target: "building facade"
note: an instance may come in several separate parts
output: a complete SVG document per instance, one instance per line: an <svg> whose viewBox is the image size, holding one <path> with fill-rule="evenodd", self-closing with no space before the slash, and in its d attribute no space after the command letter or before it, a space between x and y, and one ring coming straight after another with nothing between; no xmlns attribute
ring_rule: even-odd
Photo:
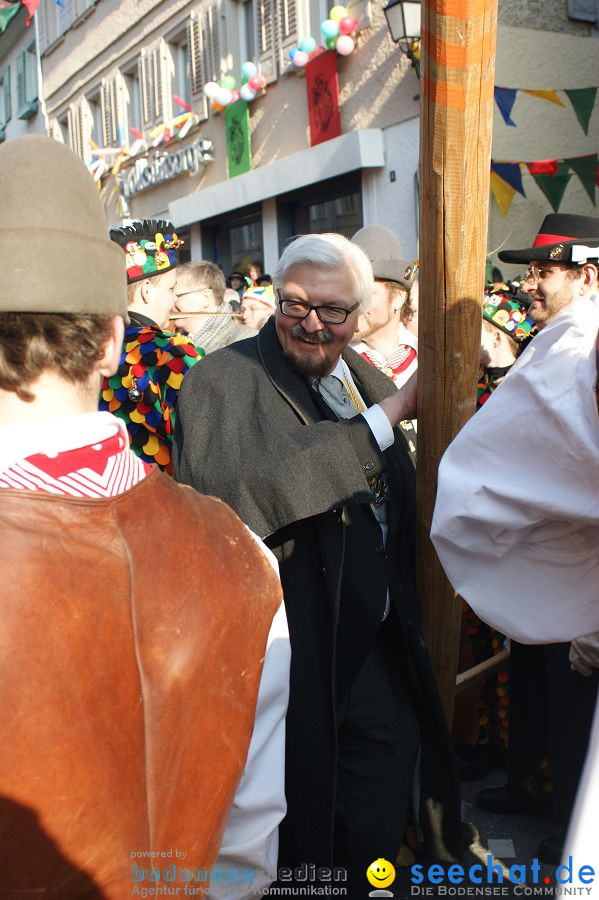
<svg viewBox="0 0 599 900"><path fill-rule="evenodd" d="M20 6L16 10L4 9L0 14L4 17L0 27L5 29L0 34L0 142L29 133L44 133L46 128L42 107L41 73L38 49L36 22L27 26L27 14L24 7Z"/></svg>
<svg viewBox="0 0 599 900"><path fill-rule="evenodd" d="M216 260L227 273L257 259L270 272L289 238L302 232L333 230L349 235L367 222L385 223L399 235L407 258L418 256L419 83L413 68L389 37L381 2L358 0L347 8L359 25L355 50L345 57L334 53L338 76L340 135L316 145L311 143L306 70L291 63L292 51L306 35L320 40L320 26L334 4L321 0L66 0L42 0L35 18L43 79L38 126L70 146L86 161L100 185L110 222L147 217L170 217L185 236L188 256ZM503 208L491 195L488 246L491 257L503 246L524 246L552 206L525 164L557 159L564 189L560 209L594 216L593 190L576 175L577 162L599 150L599 116L593 108L584 131L568 98L599 85L599 60L594 5L582 0L546 0L541 11L537 0L499 0L496 85L516 92L509 126L495 105L493 160L520 163L521 188ZM214 111L204 92L205 85L232 74L239 84L243 62L256 62L266 85L248 105L251 166L233 177L228 160L227 111ZM0 108L0 125L16 134L33 126L31 120L6 119L6 102ZM35 29L25 29L21 12L20 41L30 42ZM10 52L13 69L24 48L15 45ZM0 90L4 65L0 41Z"/></svg>

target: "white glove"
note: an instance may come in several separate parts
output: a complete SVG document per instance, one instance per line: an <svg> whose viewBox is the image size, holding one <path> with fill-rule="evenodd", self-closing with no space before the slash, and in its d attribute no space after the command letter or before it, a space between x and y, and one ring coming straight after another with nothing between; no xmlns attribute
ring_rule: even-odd
<svg viewBox="0 0 599 900"><path fill-rule="evenodd" d="M569 660L571 665L571 669L585 676L591 676L593 668L599 668L599 631L571 641Z"/></svg>

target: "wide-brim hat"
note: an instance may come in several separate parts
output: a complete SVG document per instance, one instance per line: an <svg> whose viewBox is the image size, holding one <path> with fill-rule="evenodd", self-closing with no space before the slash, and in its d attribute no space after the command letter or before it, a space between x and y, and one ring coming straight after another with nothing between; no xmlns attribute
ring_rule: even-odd
<svg viewBox="0 0 599 900"><path fill-rule="evenodd" d="M363 227L356 232L350 241L361 248L370 260L375 279L396 282L407 288L413 283L417 270L416 264L407 260L398 237L387 226L376 224L371 224Z"/></svg>
<svg viewBox="0 0 599 900"><path fill-rule="evenodd" d="M522 264L529 264L532 260L561 262L577 264L580 260L576 259L577 253L572 254L573 249L577 244L590 242L591 246L599 242L599 218L563 213L547 214L531 248L499 251L498 256L500 260L507 263Z"/></svg>

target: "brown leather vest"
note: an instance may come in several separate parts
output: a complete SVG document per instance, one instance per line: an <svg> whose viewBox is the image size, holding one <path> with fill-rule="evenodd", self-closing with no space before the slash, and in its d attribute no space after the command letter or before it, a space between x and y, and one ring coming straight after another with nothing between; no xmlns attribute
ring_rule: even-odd
<svg viewBox="0 0 599 900"><path fill-rule="evenodd" d="M250 741L268 631L282 595L274 572L236 515L223 503L176 484L156 471L128 492L110 500L85 500L32 492L0 490L0 686L1 706L0 767L0 899L41 896L71 900L85 897L130 898L135 885L133 865L146 870L177 866L177 877L166 886L207 887L194 870L208 869L215 859ZM185 867L194 871L194 881L179 881L178 872ZM142 887L157 887L145 877Z"/></svg>

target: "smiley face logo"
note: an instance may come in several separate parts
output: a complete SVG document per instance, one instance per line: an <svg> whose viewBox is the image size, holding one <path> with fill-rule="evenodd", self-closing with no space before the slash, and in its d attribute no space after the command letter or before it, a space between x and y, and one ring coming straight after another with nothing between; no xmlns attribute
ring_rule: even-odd
<svg viewBox="0 0 599 900"><path fill-rule="evenodd" d="M380 858L371 863L366 872L366 876L371 885L377 888L385 888L392 884L395 879L395 868L390 862L382 858Z"/></svg>

